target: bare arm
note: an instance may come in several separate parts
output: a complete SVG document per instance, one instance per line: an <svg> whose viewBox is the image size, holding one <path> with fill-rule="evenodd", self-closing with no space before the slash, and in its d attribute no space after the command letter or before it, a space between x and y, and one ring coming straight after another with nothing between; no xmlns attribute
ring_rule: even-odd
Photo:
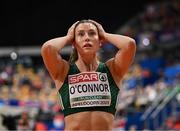
<svg viewBox="0 0 180 131"><path fill-rule="evenodd" d="M60 74L63 74L64 69L65 65L65 62L60 55L59 52L68 42L68 38L65 36L63 37L61 37L50 40L44 43L41 49L41 54L43 58L44 63L48 71L53 79L55 80L59 79Z"/></svg>
<svg viewBox="0 0 180 131"><path fill-rule="evenodd" d="M63 47L69 43L73 42L74 36L74 27L76 23L72 25L68 31L67 35L65 36L52 39L44 43L41 49L41 54L45 65L52 78L55 80L63 80L65 73L65 68L66 68L68 63L64 60L62 58L59 53L59 52Z"/></svg>
<svg viewBox="0 0 180 131"><path fill-rule="evenodd" d="M135 40L129 37L117 34L106 33L101 25L95 21L91 20L97 25L99 32L99 33L102 43L106 43L107 42L112 44L118 48L119 50L115 56L115 57L106 62L108 64L110 69L113 74L114 78L115 78L117 83L119 83L122 78L127 71L133 60L135 55L136 49L136 45Z"/></svg>
<svg viewBox="0 0 180 131"><path fill-rule="evenodd" d="M111 68L112 68L114 73L115 73L118 78L119 76L119 80L121 80L125 73L126 73L134 58L136 50L136 44L134 40L135 39L133 39L129 37L116 34L112 34L106 33L105 36L106 41L110 42L111 43L119 49L119 50L116 54L114 58L110 60L111 62Z"/></svg>

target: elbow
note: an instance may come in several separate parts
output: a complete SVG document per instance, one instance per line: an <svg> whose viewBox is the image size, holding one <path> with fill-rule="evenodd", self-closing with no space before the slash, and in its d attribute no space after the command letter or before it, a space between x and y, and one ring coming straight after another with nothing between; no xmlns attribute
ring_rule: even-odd
<svg viewBox="0 0 180 131"><path fill-rule="evenodd" d="M41 55L46 54L48 51L49 53L49 51L52 47L49 42L46 42L42 45L41 50Z"/></svg>
<svg viewBox="0 0 180 131"><path fill-rule="evenodd" d="M136 41L135 40L131 38L128 43L128 47L130 50L134 50L135 52L136 48Z"/></svg>
<svg viewBox="0 0 180 131"><path fill-rule="evenodd" d="M136 41L132 38L129 39L129 44L133 44L135 46L136 45Z"/></svg>

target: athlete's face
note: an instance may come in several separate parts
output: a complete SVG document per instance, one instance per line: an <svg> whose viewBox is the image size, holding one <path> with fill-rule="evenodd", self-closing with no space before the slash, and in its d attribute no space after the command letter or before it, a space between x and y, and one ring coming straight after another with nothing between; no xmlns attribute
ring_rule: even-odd
<svg viewBox="0 0 180 131"><path fill-rule="evenodd" d="M75 32L75 46L78 52L81 53L95 53L99 50L100 44L99 36L97 27L94 24L90 23L86 22L88 23L81 23L76 27Z"/></svg>

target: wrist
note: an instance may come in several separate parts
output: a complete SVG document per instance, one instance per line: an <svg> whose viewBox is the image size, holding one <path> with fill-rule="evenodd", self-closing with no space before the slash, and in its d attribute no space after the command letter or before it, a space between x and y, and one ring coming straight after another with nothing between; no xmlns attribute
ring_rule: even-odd
<svg viewBox="0 0 180 131"><path fill-rule="evenodd" d="M110 42L109 41L108 37L109 33L104 33L104 37L103 41L106 43Z"/></svg>
<svg viewBox="0 0 180 131"><path fill-rule="evenodd" d="M69 43L67 44L72 43L73 40L71 36L67 35L65 37L66 43Z"/></svg>

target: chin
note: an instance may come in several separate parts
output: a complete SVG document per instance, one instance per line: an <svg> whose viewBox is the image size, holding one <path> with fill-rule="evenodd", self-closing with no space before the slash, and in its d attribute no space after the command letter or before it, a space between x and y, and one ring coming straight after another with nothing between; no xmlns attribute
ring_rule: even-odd
<svg viewBox="0 0 180 131"><path fill-rule="evenodd" d="M97 52L93 50L84 50L83 53L83 55L88 55L95 54Z"/></svg>

